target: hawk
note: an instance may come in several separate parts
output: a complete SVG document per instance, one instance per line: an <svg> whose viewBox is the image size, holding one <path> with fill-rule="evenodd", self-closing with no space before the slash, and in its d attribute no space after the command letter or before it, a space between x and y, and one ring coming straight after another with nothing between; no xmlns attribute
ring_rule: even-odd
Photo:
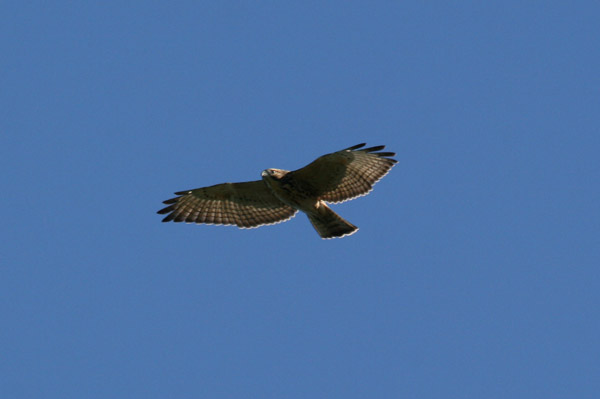
<svg viewBox="0 0 600 399"><path fill-rule="evenodd" d="M394 152L379 152L386 147L382 145L369 148L362 148L367 144L363 143L342 150L321 156L307 166L294 171L270 168L263 171L261 180L247 182L218 184L212 186L176 192L177 197L164 201L168 206L158 211L157 214L168 214L162 221L227 225L235 225L241 228L250 228L286 221L294 217L298 210L306 213L317 233L324 239L343 237L354 233L359 229L341 217L328 207L327 203L338 203L368 194L374 184L387 174L397 161L389 157L395 156Z"/></svg>

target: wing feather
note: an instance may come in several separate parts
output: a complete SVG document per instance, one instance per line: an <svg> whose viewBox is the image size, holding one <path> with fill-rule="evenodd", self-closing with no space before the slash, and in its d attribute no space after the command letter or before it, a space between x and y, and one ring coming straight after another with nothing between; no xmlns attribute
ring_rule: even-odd
<svg viewBox="0 0 600 399"><path fill-rule="evenodd" d="M395 156L394 152L377 152L385 149L384 145L361 149L367 144L363 143L329 154L323 155L308 165L289 174L289 179L308 190L319 199L328 202L342 202L369 193L375 183L385 176L397 161L389 157Z"/></svg>
<svg viewBox="0 0 600 399"><path fill-rule="evenodd" d="M177 197L164 201L168 206L158 211L159 214L166 214L163 222L173 221L178 222L215 224L236 225L242 228L248 228L285 221L294 216L297 210L285 204L275 197L262 180L248 182L234 183L226 183L190 190L176 192Z"/></svg>

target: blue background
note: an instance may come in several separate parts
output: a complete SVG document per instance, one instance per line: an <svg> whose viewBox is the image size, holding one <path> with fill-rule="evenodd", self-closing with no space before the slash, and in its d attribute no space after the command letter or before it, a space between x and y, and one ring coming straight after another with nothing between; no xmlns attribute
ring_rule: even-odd
<svg viewBox="0 0 600 399"><path fill-rule="evenodd" d="M32 2L6 2L0 7L2 232L0 291L0 391L3 398L566 398L596 398L600 389L600 160L600 7L596 2L504 1L423 2L419 1L257 2ZM174 192L223 182L256 180L267 167L297 169L321 155L365 141L397 152L398 165L366 196L332 208L361 229L349 238L321 241L303 214L283 224L254 229L162 223L155 213Z"/></svg>

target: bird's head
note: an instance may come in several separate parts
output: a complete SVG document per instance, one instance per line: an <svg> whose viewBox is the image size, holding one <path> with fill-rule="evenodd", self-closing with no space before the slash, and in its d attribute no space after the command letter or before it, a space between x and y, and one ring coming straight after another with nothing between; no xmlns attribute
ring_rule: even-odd
<svg viewBox="0 0 600 399"><path fill-rule="evenodd" d="M261 174L262 178L264 179L275 180L279 180L289 172L285 170L280 169L270 168L269 169L265 169Z"/></svg>

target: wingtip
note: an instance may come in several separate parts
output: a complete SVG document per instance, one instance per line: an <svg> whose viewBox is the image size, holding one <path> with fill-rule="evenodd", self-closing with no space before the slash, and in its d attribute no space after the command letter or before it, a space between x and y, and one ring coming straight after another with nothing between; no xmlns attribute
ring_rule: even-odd
<svg viewBox="0 0 600 399"><path fill-rule="evenodd" d="M167 207L166 207L157 211L157 214L166 214L174 210L174 206L172 205Z"/></svg>
<svg viewBox="0 0 600 399"><path fill-rule="evenodd" d="M168 222L174 219L175 218L174 213L172 213L168 214L166 217L165 216L162 220L163 223Z"/></svg>
<svg viewBox="0 0 600 399"><path fill-rule="evenodd" d="M363 147L367 144L365 143L361 143L350 147L345 150L350 151Z"/></svg>
<svg viewBox="0 0 600 399"><path fill-rule="evenodd" d="M382 150L385 148L385 145L377 145L379 146L368 147L370 148L363 149L360 151L369 152L374 152Z"/></svg>

